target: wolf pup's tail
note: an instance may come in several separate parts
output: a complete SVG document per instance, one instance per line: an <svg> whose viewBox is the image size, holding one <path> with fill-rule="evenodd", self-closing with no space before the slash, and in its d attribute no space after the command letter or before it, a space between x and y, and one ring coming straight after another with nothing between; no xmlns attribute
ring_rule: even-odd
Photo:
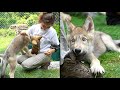
<svg viewBox="0 0 120 90"><path fill-rule="evenodd" d="M114 40L114 42L119 48L120 46L120 40Z"/></svg>

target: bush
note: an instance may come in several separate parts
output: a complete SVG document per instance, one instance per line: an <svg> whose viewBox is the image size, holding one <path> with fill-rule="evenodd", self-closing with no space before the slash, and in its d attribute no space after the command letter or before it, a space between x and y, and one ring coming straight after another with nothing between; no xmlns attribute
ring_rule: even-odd
<svg viewBox="0 0 120 90"><path fill-rule="evenodd" d="M11 18L5 19L7 18L0 18L0 28L9 28L9 26L17 22L16 21L16 20Z"/></svg>
<svg viewBox="0 0 120 90"><path fill-rule="evenodd" d="M0 18L0 28L5 28L7 24L7 22L6 18Z"/></svg>
<svg viewBox="0 0 120 90"><path fill-rule="evenodd" d="M59 40L60 38L60 28L59 24L54 24L53 26L57 33Z"/></svg>
<svg viewBox="0 0 120 90"><path fill-rule="evenodd" d="M27 24L26 21L27 20L23 18L19 18L19 21L18 19L16 23L19 24Z"/></svg>
<svg viewBox="0 0 120 90"><path fill-rule="evenodd" d="M9 28L10 25L15 24L28 24L28 26L30 26L37 23L38 19L38 14L40 13L36 12L0 12L0 28Z"/></svg>
<svg viewBox="0 0 120 90"><path fill-rule="evenodd" d="M38 15L34 14L30 16L26 21L26 23L29 25L27 26L32 26L32 25L37 23L38 21Z"/></svg>
<svg viewBox="0 0 120 90"><path fill-rule="evenodd" d="M15 36L15 31L14 30L6 29L0 29L0 36L6 37L7 36Z"/></svg>
<svg viewBox="0 0 120 90"><path fill-rule="evenodd" d="M15 24L17 20L12 18L9 18L7 21L6 29L7 27L8 29L10 25Z"/></svg>

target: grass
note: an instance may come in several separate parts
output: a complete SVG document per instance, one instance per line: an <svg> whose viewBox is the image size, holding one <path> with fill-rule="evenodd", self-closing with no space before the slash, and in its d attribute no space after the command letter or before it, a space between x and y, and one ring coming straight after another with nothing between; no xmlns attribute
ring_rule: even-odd
<svg viewBox="0 0 120 90"><path fill-rule="evenodd" d="M106 72L105 73L103 76L105 78L120 78L120 59L119 55L120 57L120 53L111 51L109 52L107 52L99 57L99 59L101 62L101 64L104 68ZM108 26L106 23L106 16L102 15L97 15L97 16L93 18L94 24L95 24L95 28L96 30L104 32L110 35L112 38L118 40L116 39L120 39L120 27L119 25L113 26ZM72 16L74 17L72 17L72 21L75 25L80 26L82 26L85 20L85 18L77 17Z"/></svg>
<svg viewBox="0 0 120 90"><path fill-rule="evenodd" d="M15 78L60 78L60 71L57 69L51 70L53 69L49 70L45 70L37 69L30 71L25 71L20 65L19 67L17 66L15 74ZM15 36L15 33L14 32L9 30L9 31L6 29L0 29L0 54L4 53L6 49ZM9 74L8 76L9 71L9 67L8 65L6 72L6 77L9 78ZM1 64L0 66L0 71L1 69Z"/></svg>
<svg viewBox="0 0 120 90"><path fill-rule="evenodd" d="M0 36L0 44L1 42L0 47L0 53L3 53L12 40L14 37L15 36L8 36L6 37Z"/></svg>
<svg viewBox="0 0 120 90"><path fill-rule="evenodd" d="M27 71L22 68L21 66L17 66L15 74L15 78L59 78L60 76L59 77L60 74L58 69L45 70L39 69L31 70ZM9 64L8 67L6 71L6 78L9 78ZM1 65L0 67L1 69Z"/></svg>

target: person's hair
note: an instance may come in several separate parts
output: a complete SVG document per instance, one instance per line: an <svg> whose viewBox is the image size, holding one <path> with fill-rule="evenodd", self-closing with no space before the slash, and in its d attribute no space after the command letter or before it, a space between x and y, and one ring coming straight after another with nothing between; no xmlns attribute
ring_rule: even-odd
<svg viewBox="0 0 120 90"><path fill-rule="evenodd" d="M53 13L51 12L42 12L39 17L39 22L38 20L39 23L43 22L44 23L53 25L55 20L55 17Z"/></svg>

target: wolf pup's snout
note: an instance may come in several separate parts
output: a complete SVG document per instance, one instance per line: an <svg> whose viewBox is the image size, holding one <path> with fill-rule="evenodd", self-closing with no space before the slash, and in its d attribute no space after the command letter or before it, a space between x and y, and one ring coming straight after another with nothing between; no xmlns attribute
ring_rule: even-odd
<svg viewBox="0 0 120 90"><path fill-rule="evenodd" d="M79 49L75 49L75 53L78 54L82 51Z"/></svg>

